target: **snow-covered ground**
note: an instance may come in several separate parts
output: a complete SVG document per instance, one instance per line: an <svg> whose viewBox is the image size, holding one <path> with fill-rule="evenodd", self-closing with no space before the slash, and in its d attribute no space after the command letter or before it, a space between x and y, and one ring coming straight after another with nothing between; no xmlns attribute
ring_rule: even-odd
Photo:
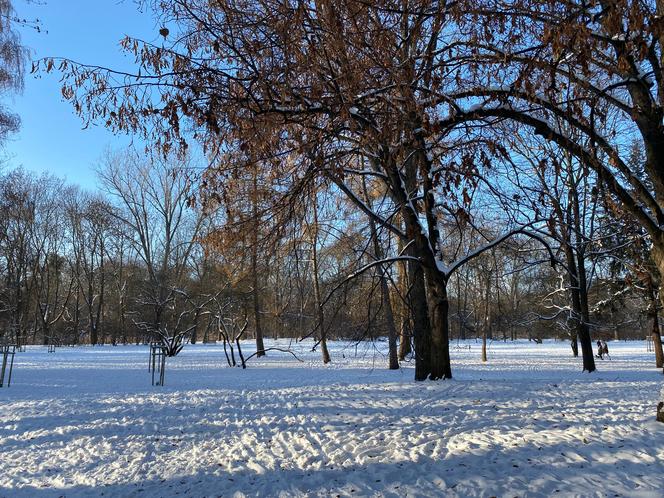
<svg viewBox="0 0 664 498"><path fill-rule="evenodd" d="M324 367L308 344L292 345L304 362L273 350L266 359L252 359L247 370L227 367L220 344L187 346L177 358L168 360L165 387L152 387L147 369L147 347L64 347L51 354L39 346L17 355L11 388L0 389L0 497L116 496L444 496L664 496L664 424L655 422L655 408L664 379L643 342L609 343L612 360L598 361L599 371L591 375L580 372L580 360L571 358L568 344L491 343L488 365L479 361L480 346L472 342L471 351L453 348L454 380L414 383L411 364L398 371L385 371L384 343L354 345L331 343L333 363Z"/></svg>

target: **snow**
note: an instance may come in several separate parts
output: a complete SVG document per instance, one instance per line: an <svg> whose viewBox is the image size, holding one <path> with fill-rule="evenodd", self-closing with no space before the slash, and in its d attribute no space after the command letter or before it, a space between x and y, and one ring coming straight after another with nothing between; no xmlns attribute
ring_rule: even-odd
<svg viewBox="0 0 664 498"><path fill-rule="evenodd" d="M50 355L45 347L29 347L27 352L17 354L12 387L0 389L0 497L115 496L373 496L660 496L664 487L664 424L655 422L655 410L664 377L654 366L654 353L646 353L645 342L610 343L611 360L598 360L598 373L582 374L580 360L572 358L567 343L490 343L488 364L479 362L480 345L469 341L470 350L452 344L455 379L447 381L415 383L411 363L398 371L385 371L385 342L364 344L330 343L333 364L323 366L310 343L293 345L302 363L285 353L270 352L266 359L251 359L249 369L227 368L221 345L188 345L178 357L167 360L166 386L152 388L147 367L147 346L59 348ZM268 341L267 346L288 347L288 341Z"/></svg>

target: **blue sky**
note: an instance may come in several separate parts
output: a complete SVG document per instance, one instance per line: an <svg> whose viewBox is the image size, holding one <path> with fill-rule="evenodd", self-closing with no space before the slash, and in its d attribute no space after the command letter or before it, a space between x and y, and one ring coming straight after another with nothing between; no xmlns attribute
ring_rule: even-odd
<svg viewBox="0 0 664 498"><path fill-rule="evenodd" d="M22 166L28 170L38 172L47 171L89 189L94 189L96 184L94 166L106 148L120 148L130 143L130 138L124 135L117 136L99 125L84 130L81 119L75 115L70 104L62 100L58 74L36 76L29 74L30 64L28 62L23 94L6 99L6 105L22 118L21 130L10 138L3 149L9 166ZM22 0L15 0L15 8L20 18L40 19L43 33L27 28L21 29L22 43L31 50L31 59L50 56L65 57L81 62L120 68L132 67L133 59L120 51L119 42L126 34L152 41L159 39L158 29L149 13L140 13L133 0L40 0L34 4Z"/></svg>

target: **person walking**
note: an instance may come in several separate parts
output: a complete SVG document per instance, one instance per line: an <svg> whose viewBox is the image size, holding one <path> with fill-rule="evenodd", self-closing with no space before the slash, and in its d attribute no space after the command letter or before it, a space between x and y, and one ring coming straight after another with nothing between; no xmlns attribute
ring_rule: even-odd
<svg viewBox="0 0 664 498"><path fill-rule="evenodd" d="M597 353L596 357L603 359L603 353L604 349L603 348L602 341L598 339L597 342Z"/></svg>

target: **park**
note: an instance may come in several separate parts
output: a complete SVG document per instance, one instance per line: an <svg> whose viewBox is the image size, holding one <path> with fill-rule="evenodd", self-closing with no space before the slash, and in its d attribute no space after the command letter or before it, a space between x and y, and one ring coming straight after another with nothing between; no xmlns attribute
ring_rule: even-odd
<svg viewBox="0 0 664 498"><path fill-rule="evenodd" d="M196 496L426 496L661 496L664 485L664 353L662 337L664 262L664 6L656 0L187 0L0 0L0 498L20 496Z"/></svg>

